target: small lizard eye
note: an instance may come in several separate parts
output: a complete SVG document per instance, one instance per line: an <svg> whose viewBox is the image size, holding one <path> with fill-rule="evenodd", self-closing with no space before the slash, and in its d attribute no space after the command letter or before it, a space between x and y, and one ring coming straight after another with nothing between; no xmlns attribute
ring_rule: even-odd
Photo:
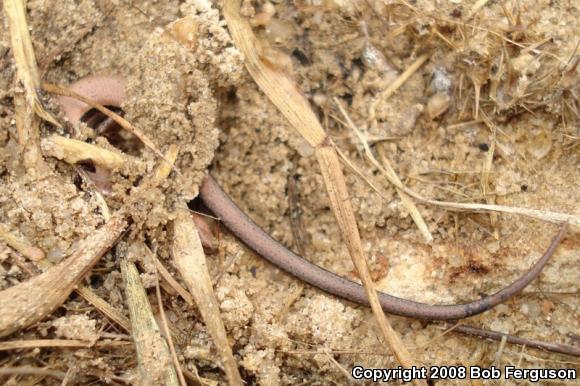
<svg viewBox="0 0 580 386"><path fill-rule="evenodd" d="M114 121L96 109L91 109L82 116L81 121L85 122L87 125L95 130L95 136L105 137L111 145L128 154L138 156L143 148L143 143L133 134L123 129ZM112 106L104 106L121 116L123 116L124 112L120 107Z"/></svg>

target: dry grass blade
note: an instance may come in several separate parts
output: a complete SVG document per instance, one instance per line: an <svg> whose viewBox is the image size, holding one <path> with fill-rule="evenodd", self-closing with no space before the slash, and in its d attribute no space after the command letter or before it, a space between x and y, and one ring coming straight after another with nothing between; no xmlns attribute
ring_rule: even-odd
<svg viewBox="0 0 580 386"><path fill-rule="evenodd" d="M12 49L18 69L18 78L23 85L26 91L27 104L32 107L37 115L57 127L62 127L42 106L37 96L37 92L40 88L40 76L26 18L26 2L22 0L4 0L4 9L7 17L10 30Z"/></svg>
<svg viewBox="0 0 580 386"><path fill-rule="evenodd" d="M130 332L130 321L120 312L114 308L102 298L96 294L89 288L80 284L74 291L93 306L106 317L115 323L127 332ZM43 259L35 264L43 270L48 270L54 265L46 259ZM108 221L111 218L107 218Z"/></svg>
<svg viewBox="0 0 580 386"><path fill-rule="evenodd" d="M158 327L138 272L134 264L123 257L120 264L125 285L126 297L132 328L132 334L135 345L140 373L140 383L147 384L180 385L179 380L170 355L169 348Z"/></svg>
<svg viewBox="0 0 580 386"><path fill-rule="evenodd" d="M224 7L224 15L231 35L238 49L244 54L246 66L253 79L272 102L309 144L314 147L334 214L354 264L365 288L373 312L386 342L397 359L406 368L414 365L409 353L389 323L380 305L377 294L366 263L355 217L350 202L344 177L336 151L306 99L293 82L282 70L277 68L265 58L260 57L263 52L247 20L243 19L239 12L239 0L226 0Z"/></svg>
<svg viewBox="0 0 580 386"><path fill-rule="evenodd" d="M186 380L185 380L183 372L178 359L170 329L167 320L164 309L163 304L159 282L159 276L157 270L155 273L156 279L155 283L156 295L158 303L161 326L165 335L173 363L175 369L181 386L187 386Z"/></svg>
<svg viewBox="0 0 580 386"><path fill-rule="evenodd" d="M375 119L375 115L376 109L379 103L383 103L399 89L430 57L430 54L424 54L419 57L401 74L394 80L392 84L378 95L371 104L369 108L369 121L373 121Z"/></svg>
<svg viewBox="0 0 580 386"><path fill-rule="evenodd" d="M366 292L372 310L376 318L380 329L388 345L401 365L410 368L415 365L412 360L410 354L400 339L398 335L392 328L383 311L366 262L364 258L360 237L348 195L338 156L333 147L319 147L316 152L317 158L322 170L326 170L323 176L329 195L331 206L343 235L348 249ZM414 384L425 384L427 383L415 379Z"/></svg>
<svg viewBox="0 0 580 386"><path fill-rule="evenodd" d="M176 217L174 221L172 255L176 266L194 298L221 357L227 378L230 385L243 385L238 369L237 364L232 352L221 316L218 302L214 292L203 249L197 230L189 212L185 207L177 210Z"/></svg>
<svg viewBox="0 0 580 386"><path fill-rule="evenodd" d="M419 230L422 234L426 242L429 243L433 241L433 238L425 222L413 201L400 189L396 188L398 194L404 206L406 207ZM364 148L366 156L372 161L374 157L370 148L367 142L350 117L344 109L342 105L337 98L332 99L338 107L341 113L346 120L348 125L356 134ZM384 166L386 170L391 176L402 184L389 162L384 162Z"/></svg>
<svg viewBox="0 0 580 386"><path fill-rule="evenodd" d="M173 165L173 163L166 158L151 139L145 135L142 131L135 127L128 121L119 115L107 108L79 94L61 86L44 82L41 87L46 91L53 94L74 98L79 100L85 103L104 114L113 120L123 128L134 135L147 147L151 150L159 157L168 163L173 168L177 171Z"/></svg>
<svg viewBox="0 0 580 386"><path fill-rule="evenodd" d="M367 173L366 173L354 164L353 160L352 160L337 147L338 156L339 155L343 162L348 168L362 179L370 188L384 200L388 200L387 196L383 190L374 182L372 177Z"/></svg>
<svg viewBox="0 0 580 386"><path fill-rule="evenodd" d="M123 232L127 224L125 220L119 216L114 216L111 220L89 237L82 241L76 250L70 257L36 277L0 292L0 307L3 311L0 315L0 336L5 336L21 328L29 325L43 318L62 303L88 271L109 248L113 245Z"/></svg>
<svg viewBox="0 0 580 386"><path fill-rule="evenodd" d="M50 348L79 348L102 347L124 346L132 343L129 341L106 340L95 342L91 342L74 339L38 339L36 340L26 340L8 341L0 342L0 351L5 351L23 349Z"/></svg>
<svg viewBox="0 0 580 386"><path fill-rule="evenodd" d="M130 321L123 314L114 308L102 298L94 293L90 288L83 286L79 286L75 291L81 296L90 304L92 305L100 312L127 332L131 332Z"/></svg>
<svg viewBox="0 0 580 386"><path fill-rule="evenodd" d="M23 162L27 169L39 168L44 171L46 167L43 162L40 151L39 120L37 115L58 126L56 122L42 107L36 93L40 85L40 79L26 18L25 2L21 0L5 0L3 4L10 33L11 45L17 69L17 81L23 85L24 93L16 93L14 97L15 117L19 144L22 150Z"/></svg>
<svg viewBox="0 0 580 386"><path fill-rule="evenodd" d="M344 368L328 351L325 351L324 355L325 354L330 362L331 363L338 369L338 371L342 373L346 380L350 382L352 380L351 377L352 377L351 373Z"/></svg>
<svg viewBox="0 0 580 386"><path fill-rule="evenodd" d="M153 252L149 248L144 242L138 242L142 245L138 246L143 249L151 258L157 270L160 275L174 291L182 297L190 306L194 306L194 300L190 293L179 283L176 281L172 275Z"/></svg>
<svg viewBox="0 0 580 386"><path fill-rule="evenodd" d="M434 200L428 199L408 188L394 178L389 173L385 173L385 177L389 180L389 182L410 196L421 202L445 208L451 210L482 212L489 212L487 211L520 215L558 224L565 223L576 226L580 226L580 217L571 214L534 209L496 205L473 203L460 203ZM386 155L379 147L379 156L382 162L388 162Z"/></svg>
<svg viewBox="0 0 580 386"><path fill-rule="evenodd" d="M494 360L493 364L494 366L499 368L501 366L501 362L504 352L505 346L507 341L507 337L503 335L500 341L500 344L497 351L494 356Z"/></svg>
<svg viewBox="0 0 580 386"><path fill-rule="evenodd" d="M239 7L239 0L227 0L224 7L224 14L232 37L238 49L244 54L246 67L254 80L273 103L310 145L315 147L320 145L328 138L311 108L309 103L303 95L297 88L294 82L273 64L266 60L262 60L263 50L254 35L248 22L242 18L238 11Z"/></svg>

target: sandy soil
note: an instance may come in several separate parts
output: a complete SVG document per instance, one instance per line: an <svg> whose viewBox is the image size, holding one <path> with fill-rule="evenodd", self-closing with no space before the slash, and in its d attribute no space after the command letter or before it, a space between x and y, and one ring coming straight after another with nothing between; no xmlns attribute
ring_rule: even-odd
<svg viewBox="0 0 580 386"><path fill-rule="evenodd" d="M542 254L556 231L555 225L518 216L452 212L433 206L417 205L435 240L427 244L395 191L365 159L355 133L346 126L333 98L337 98L370 143L383 148L403 182L423 196L446 201L496 203L579 215L579 87L578 45L580 8L569 1L489 2L471 14L476 1L284 1L242 3L243 13L253 21L256 34L270 46L269 58L292 74L338 148L384 192L381 198L360 177L345 166L347 182L373 277L381 291L428 303L460 303L500 289L520 275ZM166 267L181 281L171 264L168 230L176 203L194 199L207 168L241 207L277 240L304 254L311 261L351 280L358 280L332 214L317 162L304 141L258 88L244 68L242 55L235 49L218 6L200 0L140 2L29 0L28 19L38 62L45 80L64 85L91 74L119 74L127 79L126 118L164 150L171 144L180 144L178 170L160 187L140 197L130 234L151 244ZM356 363L368 367L397 366L382 344L371 311L308 287L265 262L221 228L218 253L207 257L223 318L242 376L250 384L343 384L353 381L345 376ZM19 164L13 104L15 70L7 27L0 26L0 179L0 222L33 245L43 249L51 262L58 262L104 222L89 186L80 182L75 169L54 158L46 157L53 177L41 179L26 175ZM580 345L578 229L572 229L540 277L518 297L465 323L546 341ZM454 334L442 335L441 326L392 316L390 320L417 362L427 365L517 365L521 367L580 368L578 359ZM125 382L137 373L134 349L128 346L82 349L45 348L0 352L2 366L47 366L64 372L74 368L69 384ZM163 299L182 366L222 385L226 382L217 353L199 313L180 298L164 292ZM42 322L11 336L9 340L58 338L92 340L104 336L130 340L121 329L75 295ZM112 211L128 200L126 193L157 162L155 154L141 145L129 152L127 168L112 177L112 194L106 197ZM128 316L116 254L108 253L90 273L85 282L107 302ZM35 272L23 258L2 243L0 247L0 289L28 279ZM381 93L423 53L429 58L388 100ZM185 17L195 26L197 38L187 45L172 36L170 23ZM58 132L114 149L113 145L84 124ZM45 94L45 105L64 121L55 98ZM9 385L33 381L32 376L0 377ZM141 264L145 285L151 288L150 270ZM41 134L44 138L57 130L45 123ZM493 150L488 184L483 172ZM42 378L38 384L61 384L52 378ZM150 301L156 309L155 289L149 288Z"/></svg>

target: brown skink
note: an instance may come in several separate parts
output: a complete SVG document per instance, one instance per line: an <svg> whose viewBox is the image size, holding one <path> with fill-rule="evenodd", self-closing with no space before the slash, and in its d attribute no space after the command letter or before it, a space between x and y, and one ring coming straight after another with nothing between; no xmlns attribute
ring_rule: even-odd
<svg viewBox="0 0 580 386"><path fill-rule="evenodd" d="M218 216L228 229L249 247L276 266L305 282L332 294L361 304L368 305L368 300L364 289L361 285L344 278L324 269L293 253L275 240L258 226L236 205L211 176L207 176L203 182L200 191L200 195L205 204ZM469 303L449 305L431 305L407 300L379 292L379 300L384 311L393 314L421 319L436 320L448 320L466 318L486 311L513 296L524 288L538 275L554 252L565 233L565 226L562 226L559 232L539 261L517 280L494 294Z"/></svg>
<svg viewBox="0 0 580 386"><path fill-rule="evenodd" d="M305 282L329 293L360 304L369 305L365 291L361 285L339 276L316 265L290 251L271 237L257 225L236 205L211 176L206 176L200 189L200 195L205 204L216 214L231 232L249 247L274 265ZM484 312L515 295L535 279L553 254L564 235L566 226L564 224L542 257L526 272L517 280L494 294L469 303L448 305L431 305L407 300L379 292L379 300L385 312L413 318L433 320L449 320L465 318ZM74 91L98 103L120 107L125 97L123 80L116 77L101 76L84 78L69 87ZM91 108L87 105L66 97L61 97L60 101L69 120L76 122Z"/></svg>

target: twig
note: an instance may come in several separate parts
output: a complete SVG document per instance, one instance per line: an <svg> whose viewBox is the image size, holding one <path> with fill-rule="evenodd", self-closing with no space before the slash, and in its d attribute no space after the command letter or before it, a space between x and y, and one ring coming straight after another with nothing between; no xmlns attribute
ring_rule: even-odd
<svg viewBox="0 0 580 386"><path fill-rule="evenodd" d="M580 348L562 344L545 342L534 340L524 338L500 332L461 325L458 325L453 327L452 331L458 332L469 335L501 341L503 339L512 344L523 345L530 347L539 349L573 356L580 357ZM449 327L454 326L451 324L447 323L442 326Z"/></svg>
<svg viewBox="0 0 580 386"><path fill-rule="evenodd" d="M295 290L288 294L287 298L285 302L284 306L280 312L277 317L278 320L281 321L285 319L292 304L298 300L302 295L304 289L304 285L303 283L299 283L296 288Z"/></svg>
<svg viewBox="0 0 580 386"><path fill-rule="evenodd" d="M546 363L552 363L560 365L567 365L580 366L580 361L570 360L552 359L556 356L552 355L546 355L546 357L538 356L537 354L533 355L529 353L524 350L512 351L506 348L505 353L513 356L522 357L529 361L535 361L541 363L541 362ZM543 354L546 351L541 350ZM524 348L527 346L522 346L520 347Z"/></svg>

